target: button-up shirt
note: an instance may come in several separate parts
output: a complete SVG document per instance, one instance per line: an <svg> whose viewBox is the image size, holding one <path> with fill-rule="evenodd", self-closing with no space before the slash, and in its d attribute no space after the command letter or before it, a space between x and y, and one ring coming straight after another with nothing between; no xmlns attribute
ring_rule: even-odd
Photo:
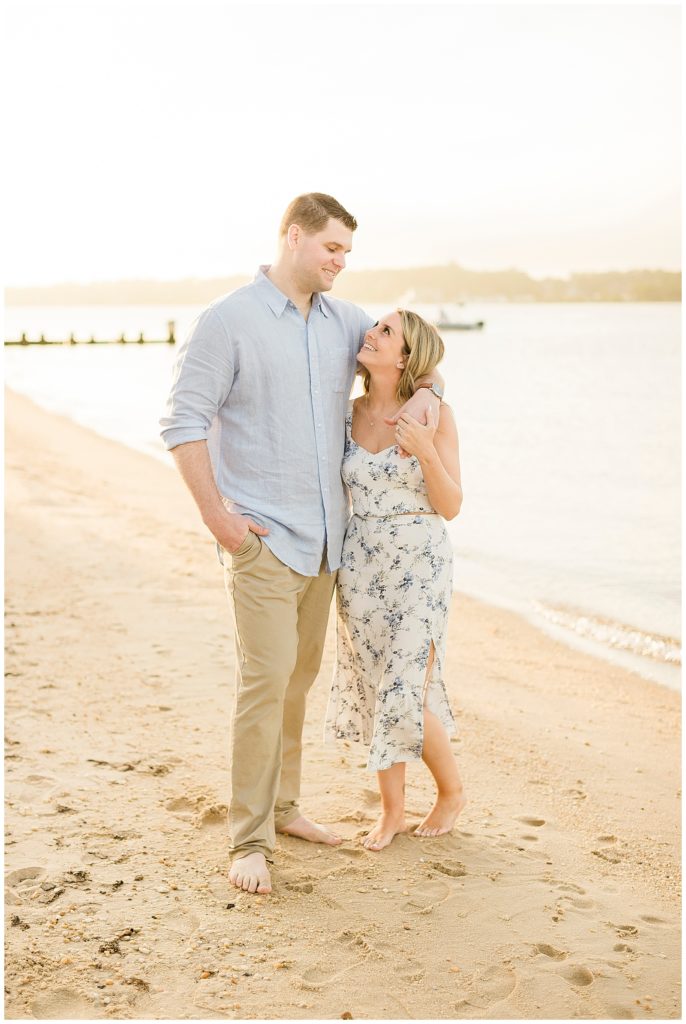
<svg viewBox="0 0 686 1024"><path fill-rule="evenodd" d="M303 575L318 576L325 550L328 572L339 568L343 538L349 514L348 501L340 473L345 437L345 414L356 367L356 357L373 319L353 303L314 293L308 320L266 275L268 265L260 268L253 282L213 302L197 319L179 352L161 433L167 449L206 438L218 491L229 501L232 512L245 514L270 531L262 540L281 561Z"/></svg>

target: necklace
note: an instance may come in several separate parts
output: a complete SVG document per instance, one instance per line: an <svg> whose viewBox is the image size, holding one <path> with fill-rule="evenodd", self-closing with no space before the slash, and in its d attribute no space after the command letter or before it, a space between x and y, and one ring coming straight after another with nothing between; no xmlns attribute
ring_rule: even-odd
<svg viewBox="0 0 686 1024"><path fill-rule="evenodd" d="M368 413L369 405L369 396L368 391L365 396L365 415L371 427L374 427L377 421L370 418ZM399 407L397 407L393 410L392 415L396 412Z"/></svg>

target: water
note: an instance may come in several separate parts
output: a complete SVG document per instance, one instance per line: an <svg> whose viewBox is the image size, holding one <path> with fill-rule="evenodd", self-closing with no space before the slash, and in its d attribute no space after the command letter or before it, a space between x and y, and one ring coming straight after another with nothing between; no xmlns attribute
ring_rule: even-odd
<svg viewBox="0 0 686 1024"><path fill-rule="evenodd" d="M680 306L676 304L480 305L453 314L487 321L483 332L444 332L446 355L442 369L460 433L464 502L460 517L448 525L456 550L455 588L518 611L550 633L669 685L678 685L680 633ZM6 383L47 407L172 464L159 439L157 423L168 389L175 352L172 346L5 348ZM195 307L92 307L7 308L5 336L53 337L114 338L125 332L133 340L142 329L148 337L166 337L168 320L175 320L180 338L200 310ZM414 305L419 312L435 317L436 307ZM388 308L368 307L374 316Z"/></svg>

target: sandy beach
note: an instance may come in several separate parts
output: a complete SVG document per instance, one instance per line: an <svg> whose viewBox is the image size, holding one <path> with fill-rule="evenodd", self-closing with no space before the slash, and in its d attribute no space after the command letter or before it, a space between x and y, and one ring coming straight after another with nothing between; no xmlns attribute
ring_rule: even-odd
<svg viewBox="0 0 686 1024"><path fill-rule="evenodd" d="M680 1017L680 695L552 640L515 615L457 594L452 608L446 679L459 726L454 746L469 800L453 834L434 840L403 835L379 855L364 850L358 841L378 813L376 787L359 747L322 745L322 725L334 657L332 617L322 670L311 695L305 738L303 810L338 829L346 841L335 850L282 836L275 855L273 895L256 899L229 886L226 827L229 774L227 743L234 674L230 621L214 546L175 470L7 394L6 761L6 1016L11 1019L307 1019L368 1018L405 1019L676 1018ZM416 825L432 802L427 771L415 764L408 772L409 821Z"/></svg>

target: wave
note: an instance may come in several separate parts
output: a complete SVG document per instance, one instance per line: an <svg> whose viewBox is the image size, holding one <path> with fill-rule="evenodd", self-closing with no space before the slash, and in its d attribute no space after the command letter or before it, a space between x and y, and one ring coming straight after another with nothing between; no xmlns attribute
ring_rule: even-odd
<svg viewBox="0 0 686 1024"><path fill-rule="evenodd" d="M569 607L556 607L533 600L532 605L536 613L551 623L571 630L580 636L589 638L613 648L625 650L649 659L676 666L681 666L681 648L679 640L665 635L648 633L622 623L608 619L590 615L581 610Z"/></svg>

